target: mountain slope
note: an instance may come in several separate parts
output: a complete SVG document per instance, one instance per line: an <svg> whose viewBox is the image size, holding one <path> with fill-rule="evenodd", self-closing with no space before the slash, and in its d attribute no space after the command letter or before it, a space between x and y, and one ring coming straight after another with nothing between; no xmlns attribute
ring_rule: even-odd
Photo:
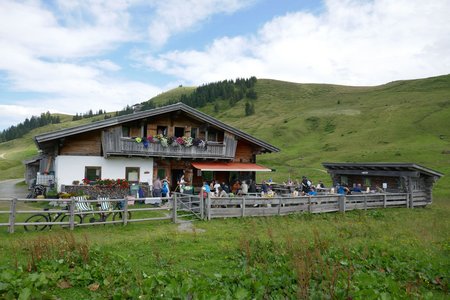
<svg viewBox="0 0 450 300"><path fill-rule="evenodd" d="M257 161L278 170L274 173L260 175L260 179L270 176L277 181L286 180L289 176L293 179L306 175L316 181L320 179L330 180L321 165L323 161L334 162L350 161L355 162L415 162L450 175L450 75L424 79L400 81L372 87L355 87L320 84L303 84L264 79L259 79L254 87L259 99L254 100L255 114L245 117L245 98L231 108L227 100L219 100L200 109L224 122L236 127L280 148L280 153L259 156ZM22 139L0 144L0 154L5 153L6 159L0 159L1 178L10 178L23 176L23 167L18 164L19 160L31 155L36 151L32 144L32 135L37 134L36 130ZM178 88L151 99L159 104L178 97L183 93L192 93L192 88ZM438 183L435 195L450 195L450 177L445 175ZM40 128L39 132L52 130L57 127L53 125L47 128ZM58 127L68 127L79 123L61 123ZM216 113L217 105L220 109Z"/></svg>

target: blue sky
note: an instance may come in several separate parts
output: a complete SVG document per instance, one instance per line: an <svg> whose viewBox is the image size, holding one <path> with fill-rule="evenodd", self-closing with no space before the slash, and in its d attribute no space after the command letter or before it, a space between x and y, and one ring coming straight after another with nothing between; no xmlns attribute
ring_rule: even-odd
<svg viewBox="0 0 450 300"><path fill-rule="evenodd" d="M220 80L254 76L303 83L327 83L351 85L377 85L396 80L428 77L450 73L450 1L446 0L330 0L324 1L298 0L114 0L28 1L0 0L0 130L21 122L26 118L47 111L73 114L102 109L112 111L149 99L178 85L193 86Z"/></svg>

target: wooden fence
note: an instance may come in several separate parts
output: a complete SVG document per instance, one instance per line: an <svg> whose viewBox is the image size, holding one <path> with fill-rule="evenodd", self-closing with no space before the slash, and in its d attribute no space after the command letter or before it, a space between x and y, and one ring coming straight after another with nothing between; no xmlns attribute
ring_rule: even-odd
<svg viewBox="0 0 450 300"><path fill-rule="evenodd" d="M130 199L110 199L111 204L121 202L122 206L113 205L113 209L106 210L94 209L87 211L76 210L76 199L33 199L32 202L51 202L58 205L49 210L27 209L30 199L0 199L0 203L9 201L9 210L0 210L0 226L7 226L10 233L15 232L15 226L62 226L72 230L78 226L89 226L105 224L126 224L136 222L169 220L175 223L184 218L207 220L215 218L283 215L301 212L314 213L343 212L357 209L361 210L378 208L401 207L411 208L419 206L424 206L430 203L422 193L390 193L350 195L346 196L334 194L312 196L264 198L255 196L224 198L214 198L208 197L203 200L202 196L174 193L172 198L167 198L168 204L163 206L143 205L132 206ZM99 215L108 216L120 213L119 219L105 218L98 218ZM99 200L85 200L86 204L93 206L99 204ZM45 215L38 221L34 220L26 221L33 215ZM144 216L144 212L153 212L153 216ZM89 221L90 215L95 216L94 221ZM160 216L155 216L155 212L160 212ZM129 214L133 215L130 219ZM145 199L136 199L136 201ZM8 207L4 205L0 207Z"/></svg>

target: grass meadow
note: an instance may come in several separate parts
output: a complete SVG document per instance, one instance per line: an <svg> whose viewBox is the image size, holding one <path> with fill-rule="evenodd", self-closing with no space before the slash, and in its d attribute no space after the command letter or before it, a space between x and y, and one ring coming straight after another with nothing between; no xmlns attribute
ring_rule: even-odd
<svg viewBox="0 0 450 300"><path fill-rule="evenodd" d="M448 287L450 275L449 199L438 199L428 208L407 209L403 208L320 214L296 214L285 216L236 219L219 219L211 221L195 221L192 228L183 231L169 221L134 223L124 227L114 225L78 228L72 232L57 228L41 232L24 232L20 230L13 235L2 229L0 243L0 295L4 298L53 298L72 299L77 298L102 299L107 298L178 299L286 299L391 299L398 298L449 299Z"/></svg>

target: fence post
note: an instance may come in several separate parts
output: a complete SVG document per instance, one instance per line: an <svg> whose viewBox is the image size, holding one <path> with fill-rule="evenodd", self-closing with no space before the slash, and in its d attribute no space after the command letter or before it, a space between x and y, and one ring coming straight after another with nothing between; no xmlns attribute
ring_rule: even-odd
<svg viewBox="0 0 450 300"><path fill-rule="evenodd" d="M172 212L172 222L175 223L177 222L177 208L178 204L177 195L178 194L174 193L172 199L173 204L172 207L173 211Z"/></svg>
<svg viewBox="0 0 450 300"><path fill-rule="evenodd" d="M202 197L203 198L201 195L199 198L200 204L199 202L200 211L201 219L204 220L204 205ZM194 197L193 195L191 199L195 198ZM203 194L202 192L201 194ZM190 195L189 197L191 197Z"/></svg>
<svg viewBox="0 0 450 300"><path fill-rule="evenodd" d="M308 212L311 213L312 213L311 201L311 197L309 194L308 199Z"/></svg>
<svg viewBox="0 0 450 300"><path fill-rule="evenodd" d="M245 204L246 200L245 202L245 197L246 196L242 197L242 202L241 206L242 210L241 216L244 217L245 215L245 208L246 202Z"/></svg>
<svg viewBox="0 0 450 300"><path fill-rule="evenodd" d="M125 202L123 210L123 225L126 226L128 221L128 199L129 198L125 197Z"/></svg>
<svg viewBox="0 0 450 300"><path fill-rule="evenodd" d="M345 213L346 209L346 197L345 195L338 197L339 205L339 211Z"/></svg>
<svg viewBox="0 0 450 300"><path fill-rule="evenodd" d="M211 202L210 195L211 194L207 193L207 219L208 221L211 220Z"/></svg>
<svg viewBox="0 0 450 300"><path fill-rule="evenodd" d="M16 212L17 198L13 198L11 202L10 210L9 223L9 233L14 233L15 222Z"/></svg>
<svg viewBox="0 0 450 300"><path fill-rule="evenodd" d="M410 197L410 201L409 208L414 208L414 194L415 193L411 192Z"/></svg>
<svg viewBox="0 0 450 300"><path fill-rule="evenodd" d="M280 196L279 200L278 209L278 215L281 215L281 207L282 203L282 199Z"/></svg>
<svg viewBox="0 0 450 300"><path fill-rule="evenodd" d="M69 208L69 222L70 230L74 230L74 219L75 221L74 214L75 200L72 196L71 198Z"/></svg>
<svg viewBox="0 0 450 300"><path fill-rule="evenodd" d="M365 194L363 198L364 200L364 210L367 210L367 197Z"/></svg>
<svg viewBox="0 0 450 300"><path fill-rule="evenodd" d="M383 208L386 208L387 206L387 195L386 194L382 195L384 196L383 199Z"/></svg>

